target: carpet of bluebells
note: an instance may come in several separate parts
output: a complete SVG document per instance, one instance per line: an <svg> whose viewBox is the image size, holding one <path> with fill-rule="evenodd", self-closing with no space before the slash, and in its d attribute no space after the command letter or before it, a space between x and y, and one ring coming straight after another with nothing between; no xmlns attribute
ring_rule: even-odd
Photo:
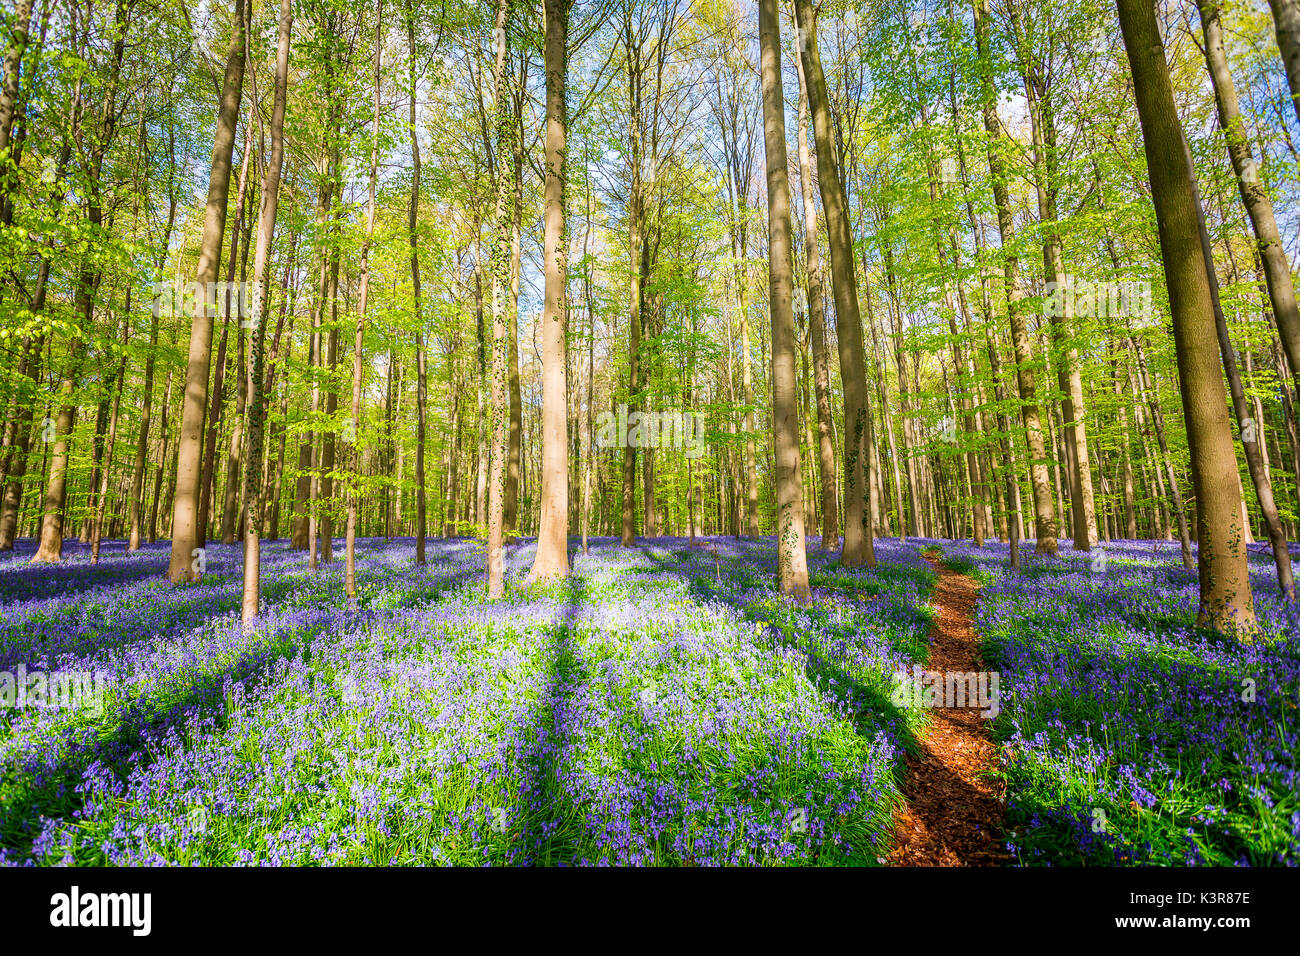
<svg viewBox="0 0 1300 956"><path fill-rule="evenodd" d="M1197 574L1182 567L1177 542L1107 542L1090 555L1067 548L1055 560L1026 553L1021 573L1010 572L1006 546L940 543L949 565L970 571L984 582L975 617L987 665L1001 672L1001 711L995 724L1008 791L1008 849L1023 864L1186 865L1296 865L1300 860L1300 710L1300 618L1280 596L1271 553L1251 548L1250 575L1262 635L1248 645L1196 627Z"/></svg>
<svg viewBox="0 0 1300 956"><path fill-rule="evenodd" d="M0 864L878 865L887 854L906 753L924 731L925 715L893 703L894 674L926 659L933 574L920 552L932 546L983 583L975 621L988 667L1001 671L998 768L1007 785L1007 847L1020 864L1292 864L1300 860L1300 711L1300 616L1279 597L1270 556L1252 552L1251 573L1262 635L1249 645L1195 627L1196 581L1169 542L1116 542L1050 559L1026 555L1022 572L1011 573L1004 544L877 541L878 569L846 571L818 549L809 551L814 602L799 607L775 591L772 541L658 539L627 549L600 538L563 584L527 587L532 544L508 547L506 600L485 602L482 551L474 541L432 543L428 565L416 567L412 540L359 542L359 608L347 610L340 559L313 572L281 542L264 545L263 612L250 630L239 626L240 550L211 544L203 583L177 587L165 582L166 544L128 555L114 542L95 565L74 541L62 566L30 566L30 545L0 560L0 671L93 672L108 677L101 708L0 707Z"/></svg>
<svg viewBox="0 0 1300 956"><path fill-rule="evenodd" d="M341 544L334 562L314 572L282 542L263 545L263 612L250 630L239 626L239 548L210 544L204 581L179 587L165 582L166 543L127 556L120 542L108 543L97 566L74 541L60 566L31 566L29 545L0 560L0 671L93 672L109 675L102 708L0 708L0 864L400 865L878 865L887 851L905 754L925 719L890 703L893 674L924 660L934 575L914 543L879 542L876 570L842 571L822 552L810 552L814 602L800 608L773 587L773 542L655 540L627 550L604 538L574 558L574 576L562 584L529 588L523 580L534 553L528 541L507 548L508 597L485 602L482 552L474 541L431 543L428 565L415 566L413 541L364 540L358 546L359 608L350 612L343 592Z"/></svg>

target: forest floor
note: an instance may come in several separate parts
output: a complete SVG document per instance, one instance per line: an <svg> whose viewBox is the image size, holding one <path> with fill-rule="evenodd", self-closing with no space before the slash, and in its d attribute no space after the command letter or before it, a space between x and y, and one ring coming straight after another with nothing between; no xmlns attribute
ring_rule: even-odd
<svg viewBox="0 0 1300 956"><path fill-rule="evenodd" d="M242 551L212 543L202 582L178 587L166 581L167 542L127 554L124 541L107 542L96 565L83 544L69 540L61 565L32 565L33 541L0 558L0 864L856 866L911 865L1294 865L1300 861L1300 609L1281 598L1270 555L1254 547L1249 566L1262 639L1248 646L1195 626L1198 580L1166 542L1118 541L1052 558L1025 553L1021 570L1011 570L1005 543L877 539L877 568L847 568L809 541L810 603L793 602L775 587L775 540L655 538L624 549L611 537L574 551L570 578L541 588L524 583L536 546L526 538L506 548L506 598L485 601L482 545L473 539L430 541L427 564L417 566L412 539L357 541L358 608L348 609L341 543L316 571L282 540L263 545L262 612L251 630L240 626ZM928 696L935 674L981 674L995 708Z"/></svg>
<svg viewBox="0 0 1300 956"><path fill-rule="evenodd" d="M1003 845L1004 785L994 776L999 752L990 735L988 718L976 707L933 707L929 712L931 719L920 740L920 754L906 757L906 778L901 791L908 802L895 814L895 846L888 860L894 865L921 866L997 865L1009 861ZM930 601L936 615L928 637L930 645L928 670L940 674L969 673L984 670L972 617L980 586L968 575L945 566L933 551L923 554L939 575Z"/></svg>

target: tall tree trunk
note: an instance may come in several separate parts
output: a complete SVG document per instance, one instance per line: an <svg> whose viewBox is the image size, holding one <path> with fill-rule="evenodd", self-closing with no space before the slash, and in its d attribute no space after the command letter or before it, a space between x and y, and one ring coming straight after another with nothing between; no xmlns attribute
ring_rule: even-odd
<svg viewBox="0 0 1300 956"><path fill-rule="evenodd" d="M593 427L594 405L594 362L596 327L596 320L592 289L592 276L590 243L592 234L592 196L590 166L589 161L583 175L586 188L586 212L582 262L584 302L589 324L588 341L585 422L582 434L582 441L584 469L581 514L581 531L583 554L589 554L588 534L589 530L595 450Z"/></svg>
<svg viewBox="0 0 1300 956"><path fill-rule="evenodd" d="M222 544L233 544L239 529L238 501L244 439L243 430L249 397L247 375L243 374L246 368L246 339L243 326L245 318L237 313L234 317L240 325L237 343L235 369L238 370L236 408L231 430L226 467L226 477L221 526Z"/></svg>
<svg viewBox="0 0 1300 956"><path fill-rule="evenodd" d="M314 481L313 471L317 436L314 430L304 432L299 444L297 475L295 484L294 507L290 547L295 550L310 550L309 565L314 567L315 549L312 508ZM317 262L311 319L312 324L308 339L308 365L312 370L310 421L314 424L318 416L320 399L319 376L322 350L320 329L327 290L328 258L323 248L316 251ZM323 236L330 213L332 190L330 183L322 182L318 189L316 217L316 235Z"/></svg>
<svg viewBox="0 0 1300 956"><path fill-rule="evenodd" d="M509 30L512 25L512 0L497 0L495 20L496 55L494 67L494 128L496 152L494 231L492 302L493 325L491 375L492 409L492 441L490 455L487 555L487 596L490 601L504 597L504 550L506 471L509 442L508 336L510 324L505 310L510 278L511 232L510 206L514 195L505 174L503 152L510 127L505 70L509 52Z"/></svg>
<svg viewBox="0 0 1300 956"><path fill-rule="evenodd" d="M148 520L148 541L151 545L156 542L158 535L158 516L163 506L162 493L163 481L169 457L168 451L171 437L171 400L175 374L175 369L169 369L166 382L160 422L159 455L154 471L154 478ZM176 333L173 331L172 346L176 341Z"/></svg>
<svg viewBox="0 0 1300 956"><path fill-rule="evenodd" d="M227 366L227 349L231 319L239 319L232 313L230 292L226 291L218 300L217 313L222 319L222 332L217 355L217 369L214 376L213 395L204 442L204 455L199 514L200 545L205 543L215 505L217 469L216 464L216 451L227 403L231 380L235 380L237 393L241 391L243 355L243 328L237 327L237 358ZM254 144L256 102L250 101L245 126L244 152L238 182L226 271L228 287L233 287L240 250L240 237L243 225ZM238 432L240 424L237 413L231 437ZM243 395L237 395L236 403L242 400Z"/></svg>
<svg viewBox="0 0 1300 956"><path fill-rule="evenodd" d="M964 290L958 282L955 297L951 284L945 291L955 373L960 390L962 373L966 376L965 389L961 389L960 402L968 443L966 458L972 497L972 536L974 547L983 548L989 524L986 507L987 489L982 459L979 450L980 437L983 431L980 409L983 405L974 355L965 351L961 344L963 331L969 334L970 322ZM949 230L949 247L954 268L961 269L962 263L955 225ZM940 261L944 261L947 255L941 236L937 241ZM939 184L934 182L935 199L939 198ZM963 319L960 330L956 321L959 313Z"/></svg>
<svg viewBox="0 0 1300 956"><path fill-rule="evenodd" d="M1158 503L1162 509L1166 498L1170 501L1178 527L1183 565L1190 570L1195 566L1182 495L1174 468L1165 430L1164 418L1154 380L1150 375L1141 345L1136 335L1129 333L1129 341L1136 366L1137 391L1144 398L1157 439L1157 452L1152 455L1152 466L1155 473L1158 492ZM1169 527L1170 522L1164 522L1165 529Z"/></svg>
<svg viewBox="0 0 1300 956"><path fill-rule="evenodd" d="M844 535L841 565L875 567L874 530L870 524L872 488L870 482L872 465L868 443L871 426L865 376L863 339L852 237L845 194L834 144L830 107L818 48L816 26L810 0L794 0L814 135L820 193L826 218L831 265L832 287L836 310L837 336L845 405L844 452L845 459L843 507Z"/></svg>
<svg viewBox="0 0 1300 956"><path fill-rule="evenodd" d="M1112 386L1116 401L1117 416L1119 420L1121 441L1119 454L1124 511L1124 537L1128 540L1134 540L1138 538L1137 512L1132 461L1132 440L1129 422L1129 411L1128 404L1132 397L1126 394L1123 384L1123 378L1119 373L1118 348L1111 335L1112 360Z"/></svg>
<svg viewBox="0 0 1300 956"><path fill-rule="evenodd" d="M203 565L195 553L202 531L198 524L204 424L207 404L213 322L208 307L196 308L190 334L173 509L172 544L168 576L175 583L200 580ZM218 114L202 240L196 278L207 305L208 291L217 278L224 231L235 131L241 104L245 59L244 0L234 0L235 29L228 55Z"/></svg>
<svg viewBox="0 0 1300 956"><path fill-rule="evenodd" d="M270 437L271 449L267 449L268 473L264 479L262 506L264 514L262 536L272 540L279 540L281 497L286 456L288 415L290 391L287 381L278 386L276 380L276 371L287 366L292 353L294 320L296 309L296 274L298 234L294 233L291 238L288 259L284 267L280 304L275 333L270 353L266 358L266 380L263 389L264 401L268 404L273 401L278 387L280 391L279 420ZM275 459L273 468L269 460L273 454ZM288 335L285 336L286 318Z"/></svg>
<svg viewBox="0 0 1300 956"><path fill-rule="evenodd" d="M752 339L748 313L748 302L741 299L744 303L740 310L740 322L742 397L746 407L745 418L746 437L744 466L745 494L744 504L745 516L745 535L753 539L761 534L758 513L758 485L754 410L755 400L753 377ZM741 266L747 270L747 263Z"/></svg>
<svg viewBox="0 0 1300 956"><path fill-rule="evenodd" d="M1148 0L1117 0L1121 28L1133 79L1165 269L1196 500L1200 589L1198 623L1226 631L1252 632L1257 628L1247 568L1238 478L1214 329L1210 288L1198 230L1199 211L1193 189L1194 174L1187 162L1187 146L1176 108L1163 45L1153 6Z"/></svg>
<svg viewBox="0 0 1300 956"><path fill-rule="evenodd" d="M74 305L76 327L72 332L68 358L59 391L60 410L55 425L48 477L43 503L39 546L32 563L56 563L62 559L64 516L71 441L77 410L75 390L87 355L97 296L102 274L87 256L78 273ZM103 224L100 189L103 158L111 142L117 121L116 96L125 46L129 8L124 0L117 0L111 73L100 112L99 125L87 163L87 191L88 218L92 234L98 233ZM82 104L78 93L72 110L78 122Z"/></svg>
<svg viewBox="0 0 1300 956"><path fill-rule="evenodd" d="M150 328L149 350L146 357L144 377L141 418L132 473L130 509L130 528L127 552L137 551L141 545L143 501L146 463L153 405L153 386L160 318L160 309L155 306ZM169 213L162 243L162 249L155 275L157 283L163 282L163 270L177 209L177 203L173 188L169 188Z"/></svg>
<svg viewBox="0 0 1300 956"><path fill-rule="evenodd" d="M1290 601L1295 601L1295 588L1287 539L1282 528L1262 449L1263 420L1254 417L1246 399L1239 369L1222 306L1212 246L1201 203L1196 177L1192 175L1191 191L1196 205L1198 234L1205 265L1219 349L1229 387L1231 401L1239 426L1241 439L1249 473L1264 520L1273 555L1281 593ZM1243 499L1243 528L1249 544L1249 528ZM1195 169L1189 149L1185 160L1189 170ZM1207 40L1212 33L1207 29Z"/></svg>
<svg viewBox="0 0 1300 956"><path fill-rule="evenodd" d="M988 35L988 0L974 0L974 22L982 85L983 113L990 170L1001 239L1008 316L1016 367L1016 377L1029 456L1035 515L1036 553L1053 555L1057 554L1057 526L1040 408L1037 401L1029 333L1023 309L1018 257L1014 253L1014 229L1005 161L1001 153L1003 141L996 109Z"/></svg>
<svg viewBox="0 0 1300 956"><path fill-rule="evenodd" d="M1297 383L1300 379L1300 320L1291 270L1274 215L1271 199L1261 179L1240 110L1236 91L1224 47L1219 0L1197 0L1205 41L1204 52L1213 86L1218 112L1243 204L1250 219L1257 244L1257 250L1265 276L1269 300L1275 316L1281 341ZM1282 38L1282 23L1288 21L1292 46L1299 41L1294 31L1300 30L1300 4L1292 0L1271 0L1278 18L1279 42ZM1288 72L1295 93L1296 76L1292 72L1292 59L1300 69L1300 47L1289 53Z"/></svg>
<svg viewBox="0 0 1300 956"><path fill-rule="evenodd" d="M965 467L972 506L972 536L976 547L983 547L985 535L983 502L976 443L978 439L977 414L961 386L961 376L965 371L971 388L976 387L973 361L965 362L957 320L958 303L965 310L965 294L954 295L953 283L944 281L944 311L948 320L953 367L959 391L958 402L963 426L968 436ZM941 189L941 173L932 149L927 148L926 158L928 186L932 209L932 228L937 260L941 268L948 272L949 246L945 245L945 225L940 211ZM960 248L956 240L955 227L949 226L950 247L954 258L952 265L960 269ZM922 100L921 119L924 129L930 126L929 106ZM911 67L914 85L920 90L921 80L916 63L912 60ZM953 429L950 434L952 441L956 441L957 408L951 410Z"/></svg>
<svg viewBox="0 0 1300 956"><path fill-rule="evenodd" d="M506 472L505 533L515 535L519 528L519 501L522 458L522 409L519 352L518 304L521 275L522 249L523 166L522 93L522 79L519 86L511 90L513 108L510 113L512 124L511 153L511 182L512 196L510 228L511 247L509 293L507 304L509 323L509 361L508 378L510 409L508 459Z"/></svg>
<svg viewBox="0 0 1300 956"><path fill-rule="evenodd" d="M780 30L777 0L759 0L759 25L767 181L770 265L769 270L769 293L772 335L773 434L776 470L778 581L781 592L802 601L810 600L804 524L796 391L795 338L792 307L793 275L791 256L791 222L781 63Z"/></svg>
<svg viewBox="0 0 1300 956"><path fill-rule="evenodd" d="M416 410L417 414L416 473L416 565L426 564L426 520L425 461L427 370L421 292L417 229L421 167L417 133L416 92L416 52L414 10L413 3L407 11L408 44L410 60L409 89L409 132L412 155L413 173L408 215L409 263L412 277L414 314L417 325L415 336L417 379Z"/></svg>
<svg viewBox="0 0 1300 956"><path fill-rule="evenodd" d="M248 395L248 448L246 509L243 546L243 584L240 619L246 627L258 616L260 603L260 551L265 493L261 474L266 410L272 394L263 388L268 378L265 367L265 316L269 303L270 292L268 281L283 162L283 128L287 97L288 65L293 21L292 0L280 0L277 51L270 130L271 150L262 181L250 308L248 323L252 333L246 371Z"/></svg>
<svg viewBox="0 0 1300 956"><path fill-rule="evenodd" d="M839 547L839 527L836 464L831 420L832 412L825 338L825 308L818 234L817 212L814 197L810 154L808 146L808 103L804 58L796 46L796 62L800 93L798 115L798 157L804 217L808 291L809 334L817 414L817 452L819 460L822 524L822 549L831 552Z"/></svg>
<svg viewBox="0 0 1300 956"><path fill-rule="evenodd" d="M543 0L545 25L544 56L546 77L545 208L545 300L540 333L543 383L541 492L537 550L529 581L542 581L568 575L570 568L568 553L568 499L569 493L567 415L567 267L564 199L567 122L566 90L568 21L570 0Z"/></svg>
<svg viewBox="0 0 1300 956"><path fill-rule="evenodd" d="M900 454L895 435L892 414L890 410L885 375L879 371L883 365L881 345L873 308L868 274L864 261L863 284L863 300L867 304L868 321L873 343L873 369L877 371L873 376L876 382L883 426L891 460L895 511L897 517L899 538L905 538L907 533L906 516L902 495L903 484L899 463Z"/></svg>
<svg viewBox="0 0 1300 956"><path fill-rule="evenodd" d="M887 240L883 245L883 259L887 290L886 309L893 331L893 351L898 383L903 466L907 481L908 511L906 526L912 536L925 536L920 500L921 492L917 468L917 457L914 451L916 444L912 429L912 415L905 355L903 348L903 325L902 310L891 244Z"/></svg>
<svg viewBox="0 0 1300 956"><path fill-rule="evenodd" d="M383 4L381 0L375 30L374 75L374 104L370 166L368 181L368 203L365 235L361 249L359 270L360 278L357 324L354 340L350 418L357 448L360 449L361 409L364 363L364 341L370 281L370 254L376 215L377 177L382 113L381 87L384 28ZM348 512L345 550L345 588L350 608L355 611L358 607L355 560L356 540L360 492L359 453L357 473L352 474L348 489ZM291 0L281 0L287 8Z"/></svg>
<svg viewBox="0 0 1300 956"><path fill-rule="evenodd" d="M477 451L475 494L475 522L481 534L487 523L487 501L490 437L486 414L488 380L486 334L484 318L483 283L484 267L481 239L476 239L475 309L476 319L477 367L476 400ZM481 234L481 227L476 225L476 235Z"/></svg>
<svg viewBox="0 0 1300 956"><path fill-rule="evenodd" d="M330 321L326 344L326 363L329 371L328 384L325 396L325 418L329 425L322 433L320 466L318 470L320 519L318 541L321 562L328 564L333 562L333 529L335 490L334 474L336 462L338 393L334 383L338 360L339 321L338 317L340 252L338 242L340 237L336 234L332 256L329 300L330 306ZM340 163L337 152L333 168L337 177Z"/></svg>
<svg viewBox="0 0 1300 956"><path fill-rule="evenodd" d="M1083 402L1082 381L1078 351L1071 340L1073 312L1071 295L1059 295L1048 300L1059 307L1047 309L1052 343L1057 355L1056 363L1058 386L1062 394L1060 410L1071 503L1073 544L1076 550L1088 551L1097 540L1096 510ZM1022 33L1018 7L1012 4L1010 10L1020 52L1022 80L1029 108L1039 221L1043 231L1042 247L1045 279L1049 289L1064 290L1067 282L1061 237L1058 226L1057 197L1060 177L1055 118L1050 81L1036 65Z"/></svg>
<svg viewBox="0 0 1300 956"><path fill-rule="evenodd" d="M643 207L641 176L642 147L639 80L636 71L640 61L632 54L633 30L630 20L624 26L629 62L629 159L631 170L628 204L629 260L630 268L628 354L629 377L627 409L628 425L632 425L632 415L639 415L638 407L640 399L640 349L643 295L644 291L642 271ZM624 446L622 468L622 515L621 546L628 547L634 545L636 522L635 510L637 449L629 440Z"/></svg>
<svg viewBox="0 0 1300 956"><path fill-rule="evenodd" d="M443 525L443 538L454 538L458 533L457 510L460 478L459 471L459 462L461 454L461 399L455 347L448 354L448 378L451 395L452 412L449 424L449 435L447 445L445 504L445 511Z"/></svg>
<svg viewBox="0 0 1300 956"><path fill-rule="evenodd" d="M5 454L3 469L5 480L3 487L3 499L0 503L0 551L9 551L13 549L18 530L19 516L33 433L32 425L36 406L42 356L47 340L47 336L39 336L29 346L29 364L20 374L14 400L20 403L14 422L14 434ZM43 258L39 269L31 309L33 316L44 313L51 263L49 256ZM65 145L64 158L70 153Z"/></svg>
<svg viewBox="0 0 1300 956"><path fill-rule="evenodd" d="M112 462L120 416L120 403L125 380L126 362L126 348L129 342L130 330L130 321L124 321L122 346L123 352L116 375L101 476L90 539L92 564L98 563L102 535L112 470ZM127 289L125 312L130 315L131 289Z"/></svg>

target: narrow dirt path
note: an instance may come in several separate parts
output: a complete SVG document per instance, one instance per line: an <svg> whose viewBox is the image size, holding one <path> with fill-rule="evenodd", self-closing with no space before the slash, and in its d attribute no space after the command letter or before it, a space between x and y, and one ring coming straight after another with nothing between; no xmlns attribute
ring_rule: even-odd
<svg viewBox="0 0 1300 956"><path fill-rule="evenodd" d="M921 755L907 758L907 775L903 790L907 805L894 815L895 845L888 863L903 866L964 866L995 865L1008 861L1003 834L1003 787L989 775L997 757L997 748L988 734L988 719L976 708L932 708L930 725L920 743ZM971 618L979 587L969 576L948 569L930 555L925 556L939 574L932 600L938 614L930 632L930 656L926 671L943 673L983 671Z"/></svg>

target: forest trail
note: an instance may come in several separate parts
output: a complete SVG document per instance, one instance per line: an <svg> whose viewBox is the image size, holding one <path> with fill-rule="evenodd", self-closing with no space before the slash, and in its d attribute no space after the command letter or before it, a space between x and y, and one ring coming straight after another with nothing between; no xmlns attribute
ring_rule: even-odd
<svg viewBox="0 0 1300 956"><path fill-rule="evenodd" d="M987 720L976 707L932 707L929 726L920 742L921 754L906 757L905 806L894 814L895 846L887 862L902 866L964 866L997 865L1010 859L1003 848L1003 785L990 774L997 758L997 747L990 737ZM972 578L943 566L934 556L924 555L939 574L932 599L937 615L929 635L931 644L927 671L942 673L968 672L983 670L971 617L980 588Z"/></svg>

